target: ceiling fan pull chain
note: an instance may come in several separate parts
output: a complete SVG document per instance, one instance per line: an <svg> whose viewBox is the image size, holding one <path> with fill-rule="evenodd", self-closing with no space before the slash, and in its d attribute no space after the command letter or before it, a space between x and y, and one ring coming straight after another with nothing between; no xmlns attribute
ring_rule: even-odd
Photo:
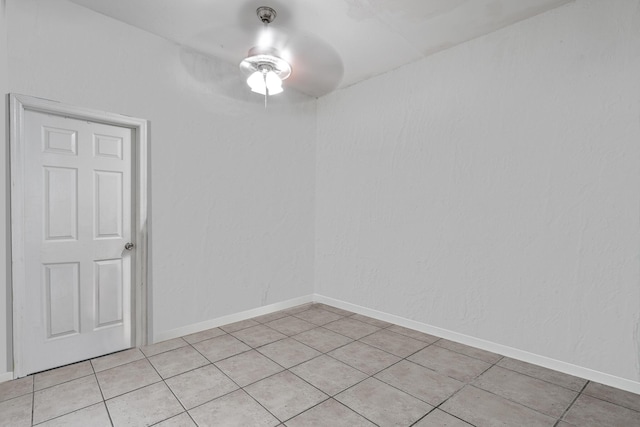
<svg viewBox="0 0 640 427"><path fill-rule="evenodd" d="M263 71L263 77L265 85L265 103L264 107L266 111L267 108L267 100L269 92L269 88L268 88L266 79L267 73ZM266 27L266 22L265 25Z"/></svg>

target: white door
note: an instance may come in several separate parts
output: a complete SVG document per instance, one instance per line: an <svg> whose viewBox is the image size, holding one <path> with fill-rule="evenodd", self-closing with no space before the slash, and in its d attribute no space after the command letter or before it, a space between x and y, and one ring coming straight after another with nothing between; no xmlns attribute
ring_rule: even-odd
<svg viewBox="0 0 640 427"><path fill-rule="evenodd" d="M132 129L27 110L24 114L24 264L25 268L24 306L22 330L22 375L28 374L132 347L132 278L133 248L125 249L127 243L133 243L132 216Z"/></svg>

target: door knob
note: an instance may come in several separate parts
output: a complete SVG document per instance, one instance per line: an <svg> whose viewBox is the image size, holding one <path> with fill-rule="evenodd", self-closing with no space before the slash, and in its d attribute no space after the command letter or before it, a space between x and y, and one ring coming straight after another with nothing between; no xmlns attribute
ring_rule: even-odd
<svg viewBox="0 0 640 427"><path fill-rule="evenodd" d="M133 249L134 248L134 244L130 242L129 242L125 244L124 248L129 251Z"/></svg>

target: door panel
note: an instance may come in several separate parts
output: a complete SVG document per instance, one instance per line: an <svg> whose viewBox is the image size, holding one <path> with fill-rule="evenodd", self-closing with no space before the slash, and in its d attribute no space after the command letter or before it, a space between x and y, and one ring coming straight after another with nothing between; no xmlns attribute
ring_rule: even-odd
<svg viewBox="0 0 640 427"><path fill-rule="evenodd" d="M44 136L43 140L44 146L44 152L47 153L69 155L77 155L77 134L75 131L68 129L59 129L47 127L43 127Z"/></svg>
<svg viewBox="0 0 640 427"><path fill-rule="evenodd" d="M132 241L132 197L132 130L124 128L27 110L24 117L25 153L24 219L25 239L25 286L23 375L132 347L132 253L124 250L125 243Z"/></svg>
<svg viewBox="0 0 640 427"><path fill-rule="evenodd" d="M96 228L95 235L95 239L112 238L122 238L123 220L122 204L123 198L123 181L122 172L94 171L94 176L95 190L94 188L95 199L94 212L95 216L94 223Z"/></svg>
<svg viewBox="0 0 640 427"><path fill-rule="evenodd" d="M48 339L61 337L62 336L76 334L80 332L79 323L79 263L68 263L64 264L44 264L45 303L46 311L47 335Z"/></svg>
<svg viewBox="0 0 640 427"><path fill-rule="evenodd" d="M77 169L70 168L50 167L44 166L44 217L45 233L44 237L45 241L60 240L76 240L78 231L77 214L78 199L77 194Z"/></svg>
<svg viewBox="0 0 640 427"><path fill-rule="evenodd" d="M96 300L95 302L96 312L96 322L95 327L97 328L121 323L123 319L123 309L122 305L123 297L123 270L122 259L115 259L111 260L103 260L95 262L95 287L94 292Z"/></svg>

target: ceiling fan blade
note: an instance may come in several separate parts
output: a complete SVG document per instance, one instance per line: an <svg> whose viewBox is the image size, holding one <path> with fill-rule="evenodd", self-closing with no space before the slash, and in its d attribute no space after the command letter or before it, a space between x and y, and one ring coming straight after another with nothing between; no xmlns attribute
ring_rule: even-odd
<svg viewBox="0 0 640 427"><path fill-rule="evenodd" d="M310 96L319 97L336 89L341 82L344 72L344 65L339 55L335 49L321 39L311 34L298 32L287 40L282 50L290 53L290 61L292 68L292 75L286 80L286 84Z"/></svg>

